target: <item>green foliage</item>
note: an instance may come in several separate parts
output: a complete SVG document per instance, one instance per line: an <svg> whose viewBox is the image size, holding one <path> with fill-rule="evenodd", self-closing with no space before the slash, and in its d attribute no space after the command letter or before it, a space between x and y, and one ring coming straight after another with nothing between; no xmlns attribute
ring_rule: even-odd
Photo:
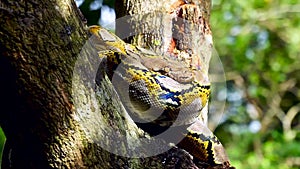
<svg viewBox="0 0 300 169"><path fill-rule="evenodd" d="M82 4L79 7L79 8L83 14L87 19L87 24L90 25L97 25L100 17L101 11L100 9L92 10L91 7L93 2L95 2L95 0L84 0Z"/></svg>
<svg viewBox="0 0 300 169"><path fill-rule="evenodd" d="M258 168L264 169L281 168L300 168L292 159L300 159L300 141L299 137L300 121L300 74L300 54L299 50L300 40L300 8L298 0L259 0L237 1L213 0L213 7L211 15L211 23L215 46L220 56L226 71L229 86L228 107L224 123L216 130L217 134L223 141L233 164L238 168L247 168L251 169ZM242 99L236 100L231 98L236 91L242 91L240 95ZM251 131L251 124L255 121L259 126L259 130L255 131Z"/></svg>
<svg viewBox="0 0 300 169"><path fill-rule="evenodd" d="M223 123L219 125L215 132L225 146L232 162L238 168L255 169L300 168L291 159L300 157L300 135L299 131L300 127L300 116L299 112L300 108L300 54L299 50L300 38L300 9L299 0L234 0L230 1L222 0L212 0L213 5L210 24L212 28L214 43L226 71L228 92L227 102L228 104ZM90 9L81 7L87 19L89 24L97 24L100 16L93 15L87 15ZM114 1L104 0L103 2L110 7L114 7ZM84 0L90 2L94 0Z"/></svg>
<svg viewBox="0 0 300 169"><path fill-rule="evenodd" d="M99 25L99 20L101 16L101 9L103 5L106 5L111 8L114 8L115 0L102 0L104 1L96 0L84 0L82 4L80 4L79 8L85 17L86 17L87 21L87 25ZM96 7L99 6L99 8ZM95 8L97 9L94 9Z"/></svg>
<svg viewBox="0 0 300 169"><path fill-rule="evenodd" d="M279 168L286 169L293 169L298 167L293 167L289 165L288 160L289 162L291 156L298 157L300 156L299 145L300 147L300 142L290 141L285 141L284 138L272 138L272 140L266 140L261 143L260 140L263 136L259 134L245 133L234 137L233 140L236 144L230 144L226 145L228 153L231 158L233 165L237 167L237 168L250 169L258 168L263 169L275 169ZM280 133L279 136L283 136Z"/></svg>
<svg viewBox="0 0 300 169"><path fill-rule="evenodd" d="M213 5L210 24L212 29L215 46L220 56L227 74L228 98L228 104L223 123L217 128L215 132L226 148L233 165L237 168L250 169L288 169L299 168L295 162L300 159L300 116L299 112L300 108L300 53L299 49L300 41L300 9L299 0L212 0ZM80 8L87 20L89 25L98 24L101 13L101 9L91 10L91 4L97 0L84 0ZM4 134L0 127L0 163L1 161L1 154L5 139ZM114 0L103 0L103 4L114 7ZM252 130L253 124L260 125L258 130Z"/></svg>
<svg viewBox="0 0 300 169"><path fill-rule="evenodd" d="M0 169L1 167L2 157L2 153L4 148L5 140L6 139L3 131L1 127L0 128Z"/></svg>

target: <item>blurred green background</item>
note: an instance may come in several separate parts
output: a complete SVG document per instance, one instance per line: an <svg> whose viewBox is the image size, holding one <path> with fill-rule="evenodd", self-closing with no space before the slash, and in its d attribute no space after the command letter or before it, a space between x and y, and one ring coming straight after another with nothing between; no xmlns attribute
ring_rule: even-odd
<svg viewBox="0 0 300 169"><path fill-rule="evenodd" d="M222 98L223 89L219 90L216 99L226 101L226 108L222 119L216 128L215 133L223 143L234 166L238 168L249 169L293 169L300 168L300 69L300 0L212 0L213 4L211 15L211 25L215 47L222 62L226 73L227 96ZM113 22L115 17L113 0L77 0L76 2L86 17L89 25L96 24L106 25ZM0 153L4 139L4 135L0 129ZM109 28L114 29L113 23Z"/></svg>
<svg viewBox="0 0 300 169"><path fill-rule="evenodd" d="M213 9L211 15L211 24L215 46L222 61L226 72L227 86L227 105L225 113L225 118L214 133L221 139L227 150L232 162L237 168L252 169L277 169L300 168L300 68L300 0L249 0L245 1L235 0L230 1L220 0L213 0Z"/></svg>
<svg viewBox="0 0 300 169"><path fill-rule="evenodd" d="M5 142L5 136L1 128L0 126L0 165L2 161L2 154ZM1 164L0 167L1 169Z"/></svg>

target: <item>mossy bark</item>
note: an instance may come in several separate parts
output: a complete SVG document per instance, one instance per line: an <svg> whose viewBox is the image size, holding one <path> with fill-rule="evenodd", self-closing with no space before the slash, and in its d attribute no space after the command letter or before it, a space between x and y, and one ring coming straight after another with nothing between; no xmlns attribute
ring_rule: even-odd
<svg viewBox="0 0 300 169"><path fill-rule="evenodd" d="M1 57L1 78L3 82L0 87L3 92L4 101L1 102L1 126L4 130L7 139L3 159L2 168L77 168L85 165L81 157L85 148L82 133L72 116L73 112L72 100L70 95L72 71L77 55L87 36L84 26L84 20L73 1L1 1L0 5L1 25L0 31Z"/></svg>
<svg viewBox="0 0 300 169"><path fill-rule="evenodd" d="M85 67L79 74L85 77L90 77L89 72L97 72L95 65L86 63L98 62L97 56L91 51L82 48L88 45L88 34L86 30L85 20L72 0L56 1L36 1L32 0L22 1L2 1L0 3L0 47L1 51L0 66L0 75L1 81L0 88L2 95L0 124L6 135L7 139L3 156L2 168L83 168L166 168L183 167L196 168L188 154L184 151L174 147L167 152L153 157L143 158L129 158L115 155L108 152L98 144L97 139L105 137L105 132L116 130L123 134L130 131L129 138L140 137L146 137L144 133L137 128L134 123L127 119L126 113L116 98L109 79L103 78L100 87L96 90L99 94L91 97L91 82L84 83L84 79L73 73L77 64L82 62ZM112 142L120 145L119 151L128 151L122 147L123 142L117 142L111 138L107 138L108 143ZM74 90L81 94L74 97ZM121 8L126 12L126 3ZM141 11L137 5L136 10ZM127 139L126 145L131 140ZM79 57L83 59L78 62Z"/></svg>

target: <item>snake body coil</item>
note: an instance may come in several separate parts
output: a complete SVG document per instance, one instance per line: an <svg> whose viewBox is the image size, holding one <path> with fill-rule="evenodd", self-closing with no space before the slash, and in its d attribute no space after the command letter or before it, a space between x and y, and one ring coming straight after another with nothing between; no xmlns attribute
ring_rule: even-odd
<svg viewBox="0 0 300 169"><path fill-rule="evenodd" d="M223 147L219 141L199 119L203 107L207 104L210 91L210 84L203 85L195 79L195 71L185 64L173 59L160 56L151 51L128 44L123 41L115 35L104 29L98 26L90 26L89 30L94 36L90 38L93 45L96 49L100 58L105 62L105 72L112 82L124 106L136 123L150 123L160 127L181 126L190 126L185 137L179 145L185 149L201 162L212 166L221 165L229 166L229 161Z"/></svg>

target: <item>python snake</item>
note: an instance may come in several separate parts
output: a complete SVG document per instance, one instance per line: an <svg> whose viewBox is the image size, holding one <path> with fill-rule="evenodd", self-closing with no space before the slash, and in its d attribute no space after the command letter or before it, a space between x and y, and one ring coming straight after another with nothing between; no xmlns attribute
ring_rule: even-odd
<svg viewBox="0 0 300 169"><path fill-rule="evenodd" d="M178 145L192 154L199 162L207 164L209 166L230 166L228 158L222 145L218 139L212 133L201 120L201 110L207 104L210 92L210 85L200 83L195 76L195 71L185 64L175 59L161 56L156 54L152 51L128 44L112 33L99 26L90 26L89 30L92 35L90 39L92 46L97 50L98 54L105 66L105 74L109 77L119 96L124 106L134 121L140 124L147 122L152 125L161 127L180 126L188 126L188 131L184 138Z"/></svg>

